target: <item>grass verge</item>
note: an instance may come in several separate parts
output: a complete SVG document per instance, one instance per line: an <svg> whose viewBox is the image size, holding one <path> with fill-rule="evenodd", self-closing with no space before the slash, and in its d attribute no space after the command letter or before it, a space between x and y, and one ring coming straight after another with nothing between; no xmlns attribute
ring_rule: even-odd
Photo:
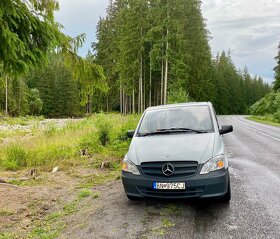
<svg viewBox="0 0 280 239"><path fill-rule="evenodd" d="M277 122L274 118L263 116L248 116L250 117L246 117L246 119L261 123L274 126L280 127L280 123Z"/></svg>

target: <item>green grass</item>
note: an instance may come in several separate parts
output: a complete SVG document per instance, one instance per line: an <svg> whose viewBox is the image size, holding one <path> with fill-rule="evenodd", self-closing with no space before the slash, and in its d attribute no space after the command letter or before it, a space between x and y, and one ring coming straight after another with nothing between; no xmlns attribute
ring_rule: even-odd
<svg viewBox="0 0 280 239"><path fill-rule="evenodd" d="M0 231L0 239L14 239L19 237L15 237L15 235L5 233L1 233Z"/></svg>
<svg viewBox="0 0 280 239"><path fill-rule="evenodd" d="M245 118L247 119L261 123L262 123L274 126L280 127L280 122L271 116L250 116Z"/></svg>
<svg viewBox="0 0 280 239"><path fill-rule="evenodd" d="M2 164L5 169L10 170L16 170L20 168L28 166L27 165L27 153L25 149L23 148L18 144L11 144L13 145L9 145L6 149L6 156L5 160L3 160Z"/></svg>
<svg viewBox="0 0 280 239"><path fill-rule="evenodd" d="M15 212L8 210L4 209L0 209L0 216L9 216L14 214Z"/></svg>
<svg viewBox="0 0 280 239"><path fill-rule="evenodd" d="M80 197L80 199L88 197L92 195L92 191L88 189L83 189L79 192L78 197L79 199Z"/></svg>
<svg viewBox="0 0 280 239"><path fill-rule="evenodd" d="M123 158L128 148L130 141L126 136L126 131L135 128L139 119L139 115L123 116L119 114L105 114L101 113L79 121L66 124L62 129L58 128L54 125L50 125L41 131L35 123L33 126L32 133L32 137L26 138L19 134L19 138L15 133L16 142L9 143L0 148L0 169L11 170L15 171L23 168L40 167L49 172L53 167L58 166L61 168L66 167L71 167L75 165L83 164L85 160L80 157L80 149L87 149L88 153L87 157L98 155L102 158L119 159ZM119 169L119 165L120 161L112 161L111 166L112 169ZM13 122L17 122L17 119L8 119Z"/></svg>

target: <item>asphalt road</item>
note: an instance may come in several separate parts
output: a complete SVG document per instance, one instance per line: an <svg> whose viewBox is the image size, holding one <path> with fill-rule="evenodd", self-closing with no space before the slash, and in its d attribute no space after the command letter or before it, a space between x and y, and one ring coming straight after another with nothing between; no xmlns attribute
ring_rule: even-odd
<svg viewBox="0 0 280 239"><path fill-rule="evenodd" d="M220 124L233 124L234 132L224 136L230 167L232 190L232 199L229 205L206 201L193 202L189 201L157 201L145 200L137 202L131 202L126 199L120 181L101 187L102 196L90 205L87 211L80 212L68 222L69 226L61 238L143 238L214 238L280 238L280 128L265 125L249 121L241 116L224 116L219 118Z"/></svg>

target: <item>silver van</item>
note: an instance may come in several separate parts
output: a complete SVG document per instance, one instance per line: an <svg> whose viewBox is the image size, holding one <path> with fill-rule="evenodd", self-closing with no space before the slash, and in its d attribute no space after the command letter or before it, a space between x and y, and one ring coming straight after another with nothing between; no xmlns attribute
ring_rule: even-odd
<svg viewBox="0 0 280 239"><path fill-rule="evenodd" d="M143 114L136 129L128 132L128 137L132 138L131 144L123 162L122 179L125 192L128 198L132 200L143 198L166 198L170 199L185 198L218 198L224 202L229 202L231 198L230 181L227 158L225 154L223 139L223 135L233 131L233 127L229 125L219 127L216 115L212 104L208 102L204 103L189 103L150 107Z"/></svg>

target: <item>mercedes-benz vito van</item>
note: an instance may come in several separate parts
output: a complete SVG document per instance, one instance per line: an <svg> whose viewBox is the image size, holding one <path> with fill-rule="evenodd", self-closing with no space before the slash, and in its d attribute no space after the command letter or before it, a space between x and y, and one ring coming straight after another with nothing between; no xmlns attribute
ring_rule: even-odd
<svg viewBox="0 0 280 239"><path fill-rule="evenodd" d="M223 135L233 131L233 126L219 126L215 112L211 103L189 103L150 107L143 114L135 131L129 131L128 136L132 138L131 144L123 162L122 179L125 192L129 199L150 198L210 198L215 197L225 202L229 202L231 197L230 182L228 167L228 161L224 151Z"/></svg>

